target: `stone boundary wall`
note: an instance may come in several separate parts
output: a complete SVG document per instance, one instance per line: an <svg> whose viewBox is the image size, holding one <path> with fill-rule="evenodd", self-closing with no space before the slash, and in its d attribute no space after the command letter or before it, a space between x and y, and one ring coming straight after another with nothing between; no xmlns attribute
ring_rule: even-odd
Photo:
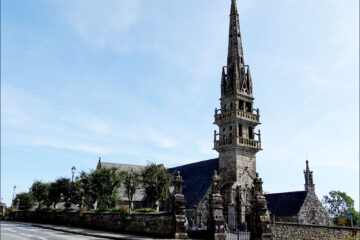
<svg viewBox="0 0 360 240"><path fill-rule="evenodd" d="M273 233L276 237L273 239L280 240L339 240L348 240L355 239L354 233L360 233L360 228L340 227L336 227L320 225L308 225L293 223L289 223L275 222L275 228L273 228Z"/></svg>
<svg viewBox="0 0 360 240"><path fill-rule="evenodd" d="M93 229L105 230L115 232L131 233L143 235L148 235L160 237L174 237L174 221L175 223L174 215L169 213L134 213L126 217L116 212L111 213L105 212L85 212L81 214L78 212L51 212L29 211L15 211L9 220L17 221L64 225L68 225Z"/></svg>

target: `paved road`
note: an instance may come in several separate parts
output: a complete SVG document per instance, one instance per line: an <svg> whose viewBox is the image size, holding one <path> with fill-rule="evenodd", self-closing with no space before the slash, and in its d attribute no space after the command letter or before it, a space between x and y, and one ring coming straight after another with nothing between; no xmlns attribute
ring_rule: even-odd
<svg viewBox="0 0 360 240"><path fill-rule="evenodd" d="M0 240L86 240L95 240L114 239L151 240L156 238L150 238L138 236L127 234L113 233L101 231L79 228L75 228L71 227L42 224L38 224L34 225L27 223L12 222L8 222L0 221Z"/></svg>
<svg viewBox="0 0 360 240"><path fill-rule="evenodd" d="M86 240L101 240L106 238L98 238L69 233L58 231L36 227L19 223L9 222L5 222L1 221L1 240Z"/></svg>

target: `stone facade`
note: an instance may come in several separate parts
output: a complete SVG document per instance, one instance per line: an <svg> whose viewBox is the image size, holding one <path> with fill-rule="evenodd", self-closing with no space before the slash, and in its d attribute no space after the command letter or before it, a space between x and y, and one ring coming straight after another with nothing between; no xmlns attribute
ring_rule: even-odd
<svg viewBox="0 0 360 240"><path fill-rule="evenodd" d="M322 204L316 195L314 190L312 190L308 192L305 200L297 216L297 222L304 224L328 225L331 223L329 214L323 206Z"/></svg>
<svg viewBox="0 0 360 240"><path fill-rule="evenodd" d="M276 223L273 231L274 235L277 240L337 240L355 240L355 233L360 231L360 229L358 228L334 227L318 225L306 225L291 223Z"/></svg>

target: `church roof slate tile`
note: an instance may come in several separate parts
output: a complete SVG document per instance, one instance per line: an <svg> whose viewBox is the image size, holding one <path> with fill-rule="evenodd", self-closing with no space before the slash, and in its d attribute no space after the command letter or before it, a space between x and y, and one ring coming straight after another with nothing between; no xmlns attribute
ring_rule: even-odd
<svg viewBox="0 0 360 240"><path fill-rule="evenodd" d="M179 166L173 168L169 168L168 171L174 174L179 171L184 181L183 186L183 192L186 202L186 208L194 208L194 205L198 204L209 188L211 183L211 178L215 170L219 171L219 159L215 158L185 165Z"/></svg>
<svg viewBox="0 0 360 240"><path fill-rule="evenodd" d="M268 208L272 215L279 216L296 216L299 212L302 206L307 195L305 191L298 191L294 192L290 192L278 193L266 194L264 195L268 203Z"/></svg>

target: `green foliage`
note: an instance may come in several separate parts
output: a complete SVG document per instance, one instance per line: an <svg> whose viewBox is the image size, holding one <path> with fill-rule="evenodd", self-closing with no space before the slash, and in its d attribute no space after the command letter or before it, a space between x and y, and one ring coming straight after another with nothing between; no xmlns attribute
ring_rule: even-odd
<svg viewBox="0 0 360 240"><path fill-rule="evenodd" d="M139 186L141 182L141 176L139 172L134 171L131 169L132 170L123 173L124 175L124 182L125 192L129 200L129 207L131 211L133 208L133 198L135 194L135 193Z"/></svg>
<svg viewBox="0 0 360 240"><path fill-rule="evenodd" d="M133 211L136 212L141 212L145 213L150 212L156 212L156 209L150 208L140 208Z"/></svg>
<svg viewBox="0 0 360 240"><path fill-rule="evenodd" d="M81 200L81 204L82 206L86 206L88 209L92 209L97 197L96 189L93 188L95 187L91 184L92 182L92 178L91 180L92 175L83 171L80 174L78 182L79 182L80 186L80 192L79 192Z"/></svg>
<svg viewBox="0 0 360 240"><path fill-rule="evenodd" d="M123 179L123 174L118 172L116 168L101 168L90 173L90 188L93 193L96 193L97 198L100 208L105 207L110 208L115 206L118 188L120 187Z"/></svg>
<svg viewBox="0 0 360 240"><path fill-rule="evenodd" d="M110 209L109 208L109 212L115 212L126 213L129 211L127 209L123 208L119 207L121 208L117 207L115 207Z"/></svg>
<svg viewBox="0 0 360 240"><path fill-rule="evenodd" d="M169 174L162 164L157 166L155 163L151 163L144 168L141 174L142 176L142 186L143 184L145 194L147 195L149 200L153 201L157 212L159 208L159 200L166 199L169 195L169 189L172 177L170 173Z"/></svg>
<svg viewBox="0 0 360 240"><path fill-rule="evenodd" d="M13 213L13 209L11 208L6 208L5 212L5 216L8 216L12 214Z"/></svg>
<svg viewBox="0 0 360 240"><path fill-rule="evenodd" d="M56 181L49 184L49 194L47 202L46 200L46 204L49 208L53 203L53 207L54 206L61 201L65 202L65 206L66 210L69 210L71 203L75 204L79 204L81 202L80 187L81 186L80 182L76 181L77 182L71 182L70 179L66 178L58 178Z"/></svg>
<svg viewBox="0 0 360 240"><path fill-rule="evenodd" d="M40 211L41 207L41 204L49 202L48 200L49 196L49 191L50 185L46 183L44 183L40 181L35 181L31 187L30 190L30 192L33 196L35 200L38 204L38 208Z"/></svg>
<svg viewBox="0 0 360 240"><path fill-rule="evenodd" d="M18 206L18 209L23 210L28 210L34 206L35 205L35 201L33 195L30 193L22 192L24 193L21 193L17 194L13 201L13 206Z"/></svg>
<svg viewBox="0 0 360 240"><path fill-rule="evenodd" d="M108 212L109 210L109 208L105 206L100 208L94 209L91 211L95 212Z"/></svg>
<svg viewBox="0 0 360 240"><path fill-rule="evenodd" d="M351 213L354 215L353 223L356 224L360 218L359 213L355 210L354 205L354 200L344 192L336 191L332 191L328 193L330 194L324 196L322 200L323 203L326 208L334 219L335 223L335 224L342 225L348 225L348 227L351 223L351 220L349 219L348 214Z"/></svg>

